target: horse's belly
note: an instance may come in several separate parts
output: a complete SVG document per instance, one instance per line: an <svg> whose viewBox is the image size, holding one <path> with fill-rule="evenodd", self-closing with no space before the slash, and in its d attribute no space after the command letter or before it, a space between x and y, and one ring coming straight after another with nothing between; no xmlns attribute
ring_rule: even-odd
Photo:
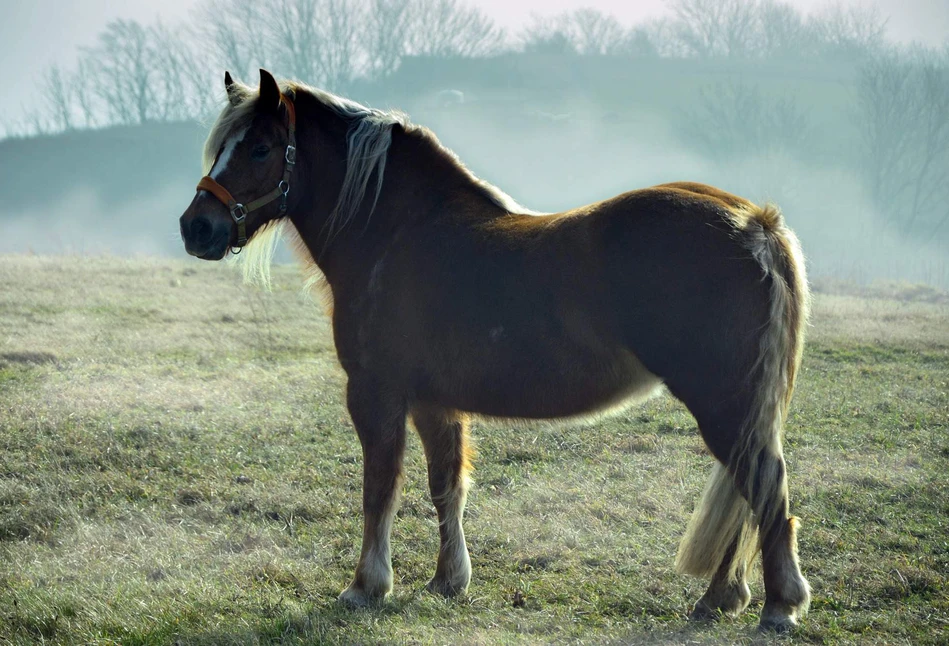
<svg viewBox="0 0 949 646"><path fill-rule="evenodd" d="M662 383L657 376L649 372L633 353L621 349L608 353L597 353L578 349L544 353L534 353L522 350L509 353L488 353L483 362L466 372L453 372L454 384L444 404L454 408L488 416L542 419L589 415L645 399Z"/></svg>

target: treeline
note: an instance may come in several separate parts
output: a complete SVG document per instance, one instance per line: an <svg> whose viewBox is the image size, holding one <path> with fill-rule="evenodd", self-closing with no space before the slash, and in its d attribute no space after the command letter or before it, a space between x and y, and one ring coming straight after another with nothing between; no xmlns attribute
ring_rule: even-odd
<svg viewBox="0 0 949 646"><path fill-rule="evenodd" d="M779 0L669 0L668 18L630 26L622 25L614 16L592 9L581 9L550 17L538 17L516 34L504 32L487 13L460 0L276 0L264 4L251 0L203 0L189 20L176 25L119 20L107 24L94 46L82 49L74 67L52 66L40 81L48 109L31 113L30 121L5 125L5 135L21 135L114 125L205 118L215 107L219 72L224 68L251 80L260 66L343 94L357 81L378 81L393 73L405 56L456 57L487 57L513 51L588 56L772 59L803 58L862 61L885 49L886 20L876 9L855 5L834 4L810 16Z"/></svg>
<svg viewBox="0 0 949 646"><path fill-rule="evenodd" d="M355 79L381 79L395 70L404 56L485 57L504 50L507 35L485 13L458 0L276 0L262 4L253 0L203 0L189 20L172 26L159 21L149 26L133 20L116 20L107 24L92 47L81 49L73 69L55 64L44 73L41 84L49 109L34 113L28 122L5 125L7 135L26 135L74 129L204 118L218 103L213 90L219 86L221 70L228 69L238 77L255 78L257 67L268 67L280 75L297 78L342 93Z"/></svg>

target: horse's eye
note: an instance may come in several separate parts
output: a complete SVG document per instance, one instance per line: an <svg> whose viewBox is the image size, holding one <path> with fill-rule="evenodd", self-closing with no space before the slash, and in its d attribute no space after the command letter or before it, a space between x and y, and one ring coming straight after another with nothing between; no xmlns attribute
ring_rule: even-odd
<svg viewBox="0 0 949 646"><path fill-rule="evenodd" d="M252 159L256 161L262 161L268 157L270 151L270 147L266 145L258 145L253 149L252 154Z"/></svg>

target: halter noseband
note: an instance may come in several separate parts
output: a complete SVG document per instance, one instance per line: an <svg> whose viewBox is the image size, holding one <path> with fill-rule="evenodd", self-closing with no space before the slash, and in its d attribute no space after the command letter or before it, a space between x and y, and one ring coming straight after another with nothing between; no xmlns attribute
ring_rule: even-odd
<svg viewBox="0 0 949 646"><path fill-rule="evenodd" d="M289 178L296 163L296 118L295 109L292 99L286 95L281 94L281 101L286 107L288 114L288 143L285 154L285 166L282 178L274 190L246 205L237 202L228 190L210 176L204 176L197 185L196 191L205 190L215 197L227 207L238 228L238 238L236 246L231 247L232 253L238 254L247 241L246 234L246 217L249 213L259 209L277 199L281 200L279 210L281 216L287 212L287 198L290 188Z"/></svg>

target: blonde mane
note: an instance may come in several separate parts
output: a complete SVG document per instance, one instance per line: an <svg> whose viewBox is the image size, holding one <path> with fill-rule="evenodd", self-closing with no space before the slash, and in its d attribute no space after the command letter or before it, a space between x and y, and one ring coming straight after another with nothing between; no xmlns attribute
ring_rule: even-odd
<svg viewBox="0 0 949 646"><path fill-rule="evenodd" d="M427 129L413 126L405 114L397 111L386 111L364 106L354 101L296 82L284 81L279 84L281 92L289 96L310 95L348 124L346 172L337 202L325 225L327 245L350 224L364 202L373 172L377 175L373 188L373 201L369 211L370 218L380 197L384 177L387 154L391 144L393 127L397 125L428 138L439 148L446 151L458 166L491 201L509 213L539 214L525 208L501 190L477 177ZM239 84L230 92L241 99L236 105L228 103L212 125L203 150L203 173L209 174L219 152L232 134L250 125L255 115L258 92L247 86ZM242 268L245 281L269 289L271 284L270 267L280 235L293 225L286 218L270 222L256 232L240 254L232 257ZM311 256L306 264L314 262Z"/></svg>

